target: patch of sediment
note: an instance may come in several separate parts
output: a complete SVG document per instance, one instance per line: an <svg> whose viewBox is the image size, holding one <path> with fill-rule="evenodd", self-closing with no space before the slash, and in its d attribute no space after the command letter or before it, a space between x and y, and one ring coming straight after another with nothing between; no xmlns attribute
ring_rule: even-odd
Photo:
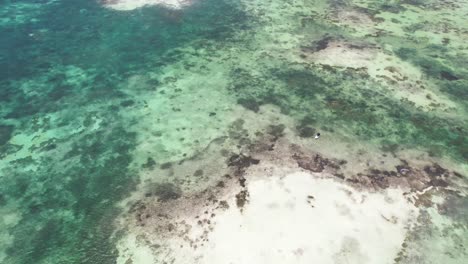
<svg viewBox="0 0 468 264"><path fill-rule="evenodd" d="M195 0L100 0L99 2L104 6L115 10L126 11L132 10L146 6L157 5L173 9L181 9L192 4Z"/></svg>
<svg viewBox="0 0 468 264"><path fill-rule="evenodd" d="M324 39L320 40L316 49L312 49L307 46L302 46L302 56L311 60L317 63L326 64L326 65L343 67L358 68L368 67L375 59L380 48L380 47L367 43L353 43L329 37L325 37Z"/></svg>

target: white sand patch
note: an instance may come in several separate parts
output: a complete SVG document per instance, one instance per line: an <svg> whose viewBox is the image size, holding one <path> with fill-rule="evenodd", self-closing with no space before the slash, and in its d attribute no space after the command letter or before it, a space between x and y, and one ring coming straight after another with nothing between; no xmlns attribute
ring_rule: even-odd
<svg viewBox="0 0 468 264"><path fill-rule="evenodd" d="M326 48L316 52L307 55L306 60L311 61L317 64L322 64L337 67L350 68L358 70L365 70L370 77L379 82L387 86L391 91L393 96L400 100L407 100L422 110L429 111L439 109L439 112L445 116L455 113L457 107L455 103L442 94L438 93L438 89L424 80L424 77L420 70L409 62L402 61L380 47L369 44L356 44L340 41L330 41Z"/></svg>
<svg viewBox="0 0 468 264"><path fill-rule="evenodd" d="M132 10L146 6L153 5L159 5L170 8L175 9L181 9L192 4L194 0L103 0L102 3L104 6L115 10L123 11L127 11Z"/></svg>
<svg viewBox="0 0 468 264"><path fill-rule="evenodd" d="M375 26L375 24L372 20L372 18L368 15L363 13L356 10L341 10L339 11L338 12L337 17L340 23L349 24L355 26Z"/></svg>
<svg viewBox="0 0 468 264"><path fill-rule="evenodd" d="M371 15L355 9L347 9L343 8L345 9L340 9L330 15L329 18L332 22L338 24L338 25L347 27L353 30L352 34L356 36L362 36L371 35L377 33L376 25L378 24L374 18Z"/></svg>
<svg viewBox="0 0 468 264"><path fill-rule="evenodd" d="M346 43L339 41L332 41L334 42L329 42L327 48L314 53L310 57L314 62L327 65L334 66L342 67L359 68L366 67L376 58L377 54L377 50L373 48L369 48L363 47L359 48L355 48Z"/></svg>
<svg viewBox="0 0 468 264"><path fill-rule="evenodd" d="M146 245L138 242L138 241L134 235L128 234L125 238L120 240L118 247L121 248L125 248L125 250L121 251L117 260L117 264L127 264L129 259L133 259L131 263L146 264L154 264L155 262L151 249Z"/></svg>
<svg viewBox="0 0 468 264"><path fill-rule="evenodd" d="M400 248L410 223L416 220L418 210L405 199L401 190L391 189L381 193L358 192L344 184L331 179L322 179L304 172L297 172L285 175L277 174L270 177L251 180L248 184L249 200L242 212L235 206L219 214L214 220L217 224L208 236L208 240L202 248L179 247L180 243L175 243L171 253L174 263L214 263L218 264L229 263L335 263L392 263ZM188 235L200 233L199 227L193 227ZM235 197L231 197L228 204L235 205Z"/></svg>

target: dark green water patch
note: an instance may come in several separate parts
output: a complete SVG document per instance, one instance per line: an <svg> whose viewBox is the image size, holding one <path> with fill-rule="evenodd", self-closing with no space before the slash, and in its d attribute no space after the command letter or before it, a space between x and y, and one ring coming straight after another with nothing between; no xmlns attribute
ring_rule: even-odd
<svg viewBox="0 0 468 264"><path fill-rule="evenodd" d="M396 53L399 57L405 60L408 60L418 66L429 76L439 79L452 81L453 80L458 80L457 73L452 69L443 63L440 58L436 58L419 54L418 50L414 48L401 48L396 51Z"/></svg>
<svg viewBox="0 0 468 264"><path fill-rule="evenodd" d="M13 174L1 179L1 192L6 199L18 204L23 217L19 224L10 231L14 238L13 244L8 250L10 263L114 263L116 255L113 243L110 239L112 232L112 220L117 212L113 207L114 203L122 198L131 190L135 173L128 170L128 166L131 161L130 151L135 141L135 134L127 132L121 127L112 127L112 133L104 133L100 132L73 139L80 143L79 162L67 161L71 166L65 167L58 157L43 155L39 159L41 163L30 157L24 161L19 160L14 163L23 162L33 163L38 166L37 170L22 170L23 166L19 167L15 166L9 171Z"/></svg>
<svg viewBox="0 0 468 264"><path fill-rule="evenodd" d="M404 4L400 1L373 1L368 4L368 8L376 12L380 12L399 13L404 11L408 9L403 5Z"/></svg>
<svg viewBox="0 0 468 264"><path fill-rule="evenodd" d="M161 183L150 187L149 194L157 196L159 201L166 202L170 200L172 200L180 198L182 193L179 187L171 183Z"/></svg>
<svg viewBox="0 0 468 264"><path fill-rule="evenodd" d="M154 59L171 49L185 44L196 39L208 39L225 40L236 30L246 24L247 18L245 14L239 10L237 3L232 1L217 1L213 0L201 1L192 7L179 11L172 11L159 7L149 7L130 12L118 12L101 7L95 0L83 1L61 1L43 7L43 11L37 22L18 26L14 28L7 27L0 29L2 37L0 52L6 63L1 65L0 80L23 77L42 71L47 71L56 64L74 65L84 68L97 68L108 74L127 74L131 71L139 71L143 67L155 66ZM35 34L31 38L30 33Z"/></svg>
<svg viewBox="0 0 468 264"><path fill-rule="evenodd" d="M418 48L403 47L396 50L395 54L402 59L412 63L418 67L439 87L441 91L447 93L452 99L457 101L466 107L468 98L468 73L465 68L466 58L463 56L454 57L448 54L449 50L443 46L439 45L430 45L422 49Z"/></svg>
<svg viewBox="0 0 468 264"><path fill-rule="evenodd" d="M0 146L1 146L7 143L11 138L14 130L14 126L10 125L1 125L0 123Z"/></svg>
<svg viewBox="0 0 468 264"><path fill-rule="evenodd" d="M452 95L452 98L457 98L459 102L465 103L468 109L468 103L467 105L466 103L468 100L468 79L463 79L465 80L459 80L447 82L448 81L439 81L438 83L441 90L442 91L451 95Z"/></svg>

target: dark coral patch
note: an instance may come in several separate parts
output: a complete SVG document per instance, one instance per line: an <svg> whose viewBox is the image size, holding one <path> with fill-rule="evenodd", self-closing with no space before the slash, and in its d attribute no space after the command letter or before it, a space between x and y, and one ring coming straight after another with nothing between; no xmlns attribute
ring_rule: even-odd
<svg viewBox="0 0 468 264"><path fill-rule="evenodd" d="M283 136L284 136L284 132L285 128L286 128L284 124L280 124L276 125L271 125L268 127L268 131L267 133L272 136L273 136L273 141L275 141L279 138Z"/></svg>
<svg viewBox="0 0 468 264"><path fill-rule="evenodd" d="M153 169L156 164L156 162L153 158L149 157L148 156L146 163L145 162L142 166L142 168L150 169Z"/></svg>
<svg viewBox="0 0 468 264"><path fill-rule="evenodd" d="M448 171L437 164L433 164L432 166L426 166L424 167L424 171L428 176L432 178L437 177L444 176Z"/></svg>
<svg viewBox="0 0 468 264"><path fill-rule="evenodd" d="M308 45L301 46L301 51L308 53L313 53L326 49L328 46L329 42L330 42L334 39L330 36L325 36L321 39L313 42Z"/></svg>
<svg viewBox="0 0 468 264"><path fill-rule="evenodd" d="M248 201L249 194L247 190L243 190L236 194L236 204L238 208L242 210L245 205Z"/></svg>
<svg viewBox="0 0 468 264"><path fill-rule="evenodd" d="M321 172L328 166L338 170L339 167L340 166L327 158L322 157L321 155L317 154L312 158L304 156L298 154L294 154L291 158L295 159L299 167L314 172Z"/></svg>
<svg viewBox="0 0 468 264"><path fill-rule="evenodd" d="M160 168L164 170L167 169L171 168L172 167L172 163L169 162L161 164Z"/></svg>
<svg viewBox="0 0 468 264"><path fill-rule="evenodd" d="M241 98L237 100L237 103L241 105L245 108L254 112L258 112L260 108L261 103L258 101L252 98Z"/></svg>
<svg viewBox="0 0 468 264"><path fill-rule="evenodd" d="M307 138L314 136L316 132L315 128L308 126L297 126L296 128L300 137Z"/></svg>
<svg viewBox="0 0 468 264"><path fill-rule="evenodd" d="M158 184L153 188L152 193L154 193L154 195L158 197L158 200L164 202L177 199L181 197L181 192L180 188L175 185L171 183L160 183L162 184Z"/></svg>
<svg viewBox="0 0 468 264"><path fill-rule="evenodd" d="M198 177L200 177L204 175L204 174L203 170L199 169L195 171L193 175L193 176Z"/></svg>
<svg viewBox="0 0 468 264"><path fill-rule="evenodd" d="M13 134L14 128L14 126L10 125L0 125L0 146L6 144L11 138Z"/></svg>
<svg viewBox="0 0 468 264"><path fill-rule="evenodd" d="M238 176L242 175L246 168L247 168L252 165L256 165L259 164L260 160L258 159L253 158L249 156L246 156L242 154L233 154L229 159L227 163L229 167L234 167L236 170L234 175Z"/></svg>

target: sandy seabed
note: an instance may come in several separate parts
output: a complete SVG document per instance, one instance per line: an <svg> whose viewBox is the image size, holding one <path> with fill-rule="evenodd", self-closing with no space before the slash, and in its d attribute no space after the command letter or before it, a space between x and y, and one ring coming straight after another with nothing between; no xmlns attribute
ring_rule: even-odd
<svg viewBox="0 0 468 264"><path fill-rule="evenodd" d="M308 173L300 172L285 174L277 172L267 178L250 181L248 185L249 202L241 212L235 205L213 217L210 221L218 223L207 237L206 241L199 249L194 251L187 247L180 249L179 241L175 241L170 245L179 252L175 263L327 263L392 263L405 237L406 229L417 217L417 209L405 199L400 190L395 189L380 193L357 192L351 188L330 179L321 179ZM202 227L196 226L187 235L194 238L203 232ZM235 197L228 197L227 202L232 205L236 204Z"/></svg>

